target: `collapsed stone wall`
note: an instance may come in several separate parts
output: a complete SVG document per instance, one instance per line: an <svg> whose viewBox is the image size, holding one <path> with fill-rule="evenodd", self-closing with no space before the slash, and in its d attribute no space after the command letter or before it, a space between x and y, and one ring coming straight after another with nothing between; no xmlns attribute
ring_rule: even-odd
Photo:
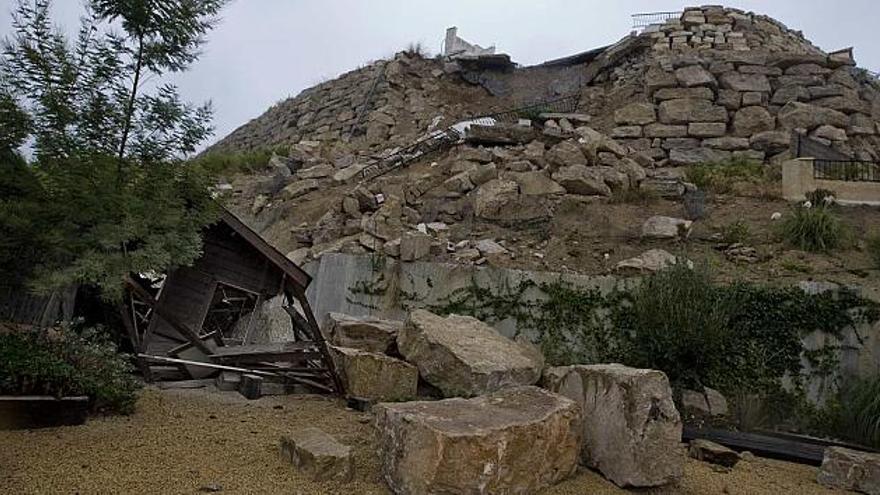
<svg viewBox="0 0 880 495"><path fill-rule="evenodd" d="M645 49L593 79L603 92L596 99L596 87L584 91L599 102L585 110L596 118L595 125L623 143L643 152L662 165L682 165L721 161L736 157L760 160L774 160L786 157L793 132L805 134L850 156L865 160L878 160L880 150L880 84L865 71L857 69L847 50L828 55L807 41L800 32L792 31L771 18L734 9L708 7L685 10L681 18L651 27L639 36L651 40Z"/></svg>
<svg viewBox="0 0 880 495"><path fill-rule="evenodd" d="M351 150L367 150L378 147L403 146L428 129L444 123L451 126L451 120L461 114L485 93L480 90L445 81L442 65L438 60L424 58L419 55L400 52L390 60L381 60L305 90L295 97L280 102L260 116L239 128L209 148L206 152L237 152L264 148L287 147L303 142L325 143Z"/></svg>

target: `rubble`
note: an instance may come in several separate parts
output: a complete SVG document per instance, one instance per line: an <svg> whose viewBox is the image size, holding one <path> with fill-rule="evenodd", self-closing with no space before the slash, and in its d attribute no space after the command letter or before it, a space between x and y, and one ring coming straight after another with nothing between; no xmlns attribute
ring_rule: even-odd
<svg viewBox="0 0 880 495"><path fill-rule="evenodd" d="M543 381L546 388L569 398L582 407L584 418L584 442L582 450L583 461L620 487L647 487L663 485L677 481L683 474L684 455L679 446L681 438L682 424L672 399L672 392L666 375L659 371L632 368L617 364L556 367L546 370Z"/></svg>
<svg viewBox="0 0 880 495"><path fill-rule="evenodd" d="M422 378L437 388L447 397L462 396L469 397L516 385L530 385L536 383L541 375L544 361L537 359L531 350L501 335L494 329L472 317L453 315L441 317L424 310L416 310L411 312L397 340L399 350L406 360L416 365Z"/></svg>
<svg viewBox="0 0 880 495"><path fill-rule="evenodd" d="M581 414L576 404L562 396L534 387L515 387L471 399L449 399L437 401L378 404L375 408L384 478L393 492L402 495L418 495L430 493L535 493L564 479L575 472L581 438Z"/></svg>

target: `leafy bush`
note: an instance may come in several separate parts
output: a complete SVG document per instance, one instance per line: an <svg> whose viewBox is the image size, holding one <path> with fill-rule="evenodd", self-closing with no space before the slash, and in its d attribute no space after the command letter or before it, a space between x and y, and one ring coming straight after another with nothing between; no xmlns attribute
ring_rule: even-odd
<svg viewBox="0 0 880 495"><path fill-rule="evenodd" d="M730 312L721 292L712 282L707 267L691 269L684 264L677 264L645 279L641 285L628 294L624 294L613 315L614 323L625 342L622 359L635 366L663 370L673 382L681 382L689 386L706 385L705 371L717 368L726 346L725 342Z"/></svg>
<svg viewBox="0 0 880 495"><path fill-rule="evenodd" d="M738 220L722 227L720 233L722 242L730 244L747 242L751 235L749 226L744 220Z"/></svg>
<svg viewBox="0 0 880 495"><path fill-rule="evenodd" d="M725 194L732 191L734 182L743 182L760 183L766 180L764 165L759 162L743 159L733 159L725 162L707 163L693 165L686 170L685 176L686 180L694 184L699 188L717 193Z"/></svg>
<svg viewBox="0 0 880 495"><path fill-rule="evenodd" d="M203 155L193 159L189 163L200 168L213 176L255 173L266 168L273 154L285 156L289 152L282 148L264 148L246 152L230 153L214 152Z"/></svg>
<svg viewBox="0 0 880 495"><path fill-rule="evenodd" d="M788 244L799 249L812 252L827 252L842 245L846 236L845 228L837 217L826 207L810 207L802 205L794 208L791 213L784 218L780 225L781 236Z"/></svg>
<svg viewBox="0 0 880 495"><path fill-rule="evenodd" d="M47 332L31 330L0 334L0 394L19 395L90 396L94 408L126 414L133 411L139 383L132 373L132 367L125 355L118 353L116 348L101 328L88 328L80 330L66 328Z"/></svg>
<svg viewBox="0 0 880 495"><path fill-rule="evenodd" d="M844 385L835 400L829 402L818 417L817 427L822 431L847 440L874 448L880 448L880 375L870 379L856 379Z"/></svg>

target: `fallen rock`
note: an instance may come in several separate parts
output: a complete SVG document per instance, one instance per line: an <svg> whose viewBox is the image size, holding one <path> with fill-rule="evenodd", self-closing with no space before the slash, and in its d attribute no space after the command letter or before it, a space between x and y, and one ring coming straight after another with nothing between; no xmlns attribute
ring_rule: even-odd
<svg viewBox="0 0 880 495"><path fill-rule="evenodd" d="M681 405L683 410L700 415L719 416L726 416L729 411L728 404L726 398L718 391L705 386L703 392L687 389L682 391Z"/></svg>
<svg viewBox="0 0 880 495"><path fill-rule="evenodd" d="M288 200L297 198L317 189L319 188L319 183L317 179L307 179L296 181L286 186L281 192L282 198Z"/></svg>
<svg viewBox="0 0 880 495"><path fill-rule="evenodd" d="M533 171L529 172L511 172L506 176L515 181L519 186L520 193L527 196L543 196L564 194L566 191L561 185L554 181L543 171Z"/></svg>
<svg viewBox="0 0 880 495"><path fill-rule="evenodd" d="M400 495L447 494L523 494L535 493L570 476L576 469L582 429L581 414L576 404L562 396L534 387L516 387L475 398L389 404L380 404L375 407L384 477L393 492Z"/></svg>
<svg viewBox="0 0 880 495"><path fill-rule="evenodd" d="M529 221L550 217L550 211L546 206L537 201L537 197L522 195L519 190L519 185L514 180L496 179L484 184L477 189L474 198L474 212L476 216L484 219L505 222L516 222Z"/></svg>
<svg viewBox="0 0 880 495"><path fill-rule="evenodd" d="M677 259L673 254L661 249L652 249L636 257L627 259L619 262L616 266L616 270L622 272L639 272L639 273L660 271L676 263Z"/></svg>
<svg viewBox="0 0 880 495"><path fill-rule="evenodd" d="M672 399L672 392L666 375L660 371L632 368L617 364L556 367L548 369L544 376L544 386L573 400L582 407L584 420L582 459L589 467L599 470L605 477L621 487L649 487L672 483L683 475L684 455L680 448L682 424Z"/></svg>
<svg viewBox="0 0 880 495"><path fill-rule="evenodd" d="M484 256L502 254L508 253L508 250L496 242L490 239L483 239L475 243L475 248Z"/></svg>
<svg viewBox="0 0 880 495"><path fill-rule="evenodd" d="M354 466L350 447L340 443L331 436L317 428L307 428L288 436L282 436L280 441L282 458L315 481L332 481L348 482L352 480L354 472Z"/></svg>
<svg viewBox="0 0 880 495"><path fill-rule="evenodd" d="M688 453L690 457L697 460L730 468L734 466L740 459L739 454L732 450L719 444L703 439L695 439L690 442Z"/></svg>
<svg viewBox="0 0 880 495"><path fill-rule="evenodd" d="M643 225L641 234L643 238L658 239L665 239L686 238L689 236L691 227L693 223L692 221L671 217L660 216L652 216Z"/></svg>
<svg viewBox="0 0 880 495"><path fill-rule="evenodd" d="M330 312L327 317L324 333L328 341L334 345L358 349L376 353L386 353L396 341L397 334L402 326L402 322L385 320L372 317L359 317L351 316L340 313Z"/></svg>
<svg viewBox="0 0 880 495"><path fill-rule="evenodd" d="M406 232L401 238L399 252L401 261L416 261L421 259L429 254L432 240L429 235L419 232Z"/></svg>
<svg viewBox="0 0 880 495"><path fill-rule="evenodd" d="M611 193L611 189L605 182L605 177L601 170L596 167L587 167L583 165L575 165L567 167L562 167L553 174L552 179L560 185L568 192L572 194L609 196Z"/></svg>
<svg viewBox="0 0 880 495"><path fill-rule="evenodd" d="M557 144L548 150L546 154L546 159L552 164L562 167L566 167L576 165L586 166L588 162L586 157L581 149L573 141L564 141Z"/></svg>
<svg viewBox="0 0 880 495"><path fill-rule="evenodd" d="M383 354L374 353L352 348L329 346L333 358L347 394L351 396L369 399L390 401L405 400L411 399L417 395L418 373L417 368L406 362Z"/></svg>
<svg viewBox="0 0 880 495"><path fill-rule="evenodd" d="M479 395L510 386L535 384L540 377L544 362L538 361L530 350L498 333L495 329L472 317L453 315L444 318L424 310L412 311L397 339L399 350L406 360L416 365L423 379L439 389L446 397Z"/></svg>
<svg viewBox="0 0 880 495"><path fill-rule="evenodd" d="M825 450L822 464L817 479L818 483L829 488L852 490L871 495L880 495L880 454L862 452L840 447L830 447Z"/></svg>

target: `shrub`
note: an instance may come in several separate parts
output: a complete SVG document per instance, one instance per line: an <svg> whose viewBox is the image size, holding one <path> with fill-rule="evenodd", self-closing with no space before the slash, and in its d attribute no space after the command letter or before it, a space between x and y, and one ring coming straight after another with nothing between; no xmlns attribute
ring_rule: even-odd
<svg viewBox="0 0 880 495"><path fill-rule="evenodd" d="M686 170L685 176L686 180L694 184L699 188L721 194L729 193L733 188L733 184L737 182L763 183L766 179L764 165L759 162L743 159L733 159L725 162L707 163L693 165Z"/></svg>
<svg viewBox="0 0 880 495"><path fill-rule="evenodd" d="M204 154L187 162L192 166L199 167L213 176L229 175L253 173L265 169L274 153L285 157L289 151L281 147L275 148L266 148L244 152L229 153L219 152L213 152Z"/></svg>
<svg viewBox="0 0 880 495"><path fill-rule="evenodd" d="M870 379L857 379L846 384L842 387L836 399L830 402L821 413L817 427L825 432L844 439L874 448L880 448L880 375Z"/></svg>
<svg viewBox="0 0 880 495"><path fill-rule="evenodd" d="M58 330L43 331L31 330L0 334L0 394L21 395L52 395L58 397L64 396L87 395L92 399L92 406L97 409L127 414L133 411L139 383L132 373L133 369L126 356L117 352L116 347L101 328L88 328L80 330L66 328Z"/></svg>
<svg viewBox="0 0 880 495"><path fill-rule="evenodd" d="M687 386L698 386L704 384L704 371L717 368L716 360L724 354L725 344L725 330L728 326L729 312L721 293L712 282L707 266L689 269L683 262L648 277L622 301L614 315L615 325L627 343L628 365L664 370L672 382L679 382Z"/></svg>
<svg viewBox="0 0 880 495"><path fill-rule="evenodd" d="M428 55L428 51L421 42L410 42L405 49L405 53L410 56L414 56L422 58L426 58Z"/></svg>
<svg viewBox="0 0 880 495"><path fill-rule="evenodd" d="M809 192L805 196L807 201L809 201L813 207L825 207L829 206L834 202L830 199L836 197L835 191L820 188Z"/></svg>
<svg viewBox="0 0 880 495"><path fill-rule="evenodd" d="M785 217L780 225L782 239L792 246L805 251L816 252L826 252L842 245L846 235L845 229L837 217L826 207L809 207L801 205L793 208L791 214Z"/></svg>
<svg viewBox="0 0 880 495"><path fill-rule="evenodd" d="M749 225L742 220L735 221L722 227L720 233L722 242L730 244L747 242L751 235Z"/></svg>

